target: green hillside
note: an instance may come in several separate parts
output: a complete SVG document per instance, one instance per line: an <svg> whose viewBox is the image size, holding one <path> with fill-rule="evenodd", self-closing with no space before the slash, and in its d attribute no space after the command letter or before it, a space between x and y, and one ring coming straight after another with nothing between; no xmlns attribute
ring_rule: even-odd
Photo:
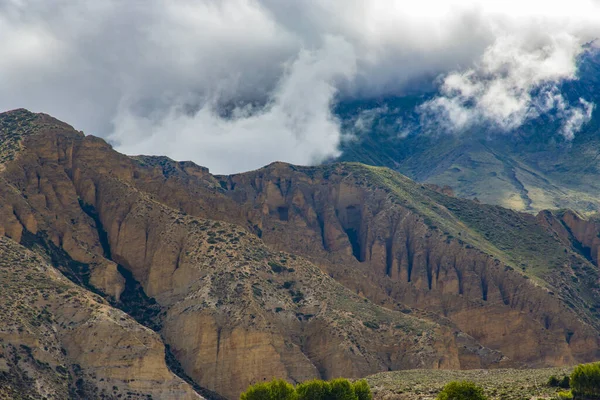
<svg viewBox="0 0 600 400"><path fill-rule="evenodd" d="M600 110L596 105L590 122L584 125L572 141L566 141L560 132L563 121L559 115L545 114L531 120L515 131L503 132L491 126L476 126L465 132L455 133L444 132L445 127L427 119L418 113L418 106L436 94L431 93L419 97L413 96L340 104L336 111L343 122L343 128L357 137L343 144L340 160L361 162L371 165L390 167L417 181L452 187L457 196L532 213L545 209L570 208L586 214L600 211ZM578 104L580 98L600 105L600 53L589 53L580 62L578 80L564 82L559 90L571 105Z"/></svg>

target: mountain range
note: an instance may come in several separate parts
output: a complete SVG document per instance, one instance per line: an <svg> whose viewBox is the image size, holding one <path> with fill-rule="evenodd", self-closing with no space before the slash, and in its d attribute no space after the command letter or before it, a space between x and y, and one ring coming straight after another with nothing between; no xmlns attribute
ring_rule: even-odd
<svg viewBox="0 0 600 400"><path fill-rule="evenodd" d="M346 148L342 157L386 165L392 168L340 161L310 168L276 162L258 170L227 176L212 175L205 167L155 156L128 156L118 153L103 139L87 135L52 117L20 109L0 114L0 319L0 398L130 398L235 399L248 385L278 377L297 383L311 378L358 377L399 369L455 369L560 366L600 359L600 298L598 262L600 255L600 221L582 212L595 208L595 186L582 184L593 178L596 166L574 171L572 188L553 193L549 188L567 181L566 162L552 168L533 156L504 158L495 140L472 142L451 136L438 139L408 135L405 147L382 146L390 137L374 133ZM477 165L475 155L497 159L492 165L505 197L494 195L481 178L457 187L449 177L455 167L463 177ZM592 150L592 123L566 147ZM549 143L526 136L528 140L510 142L516 149L550 149ZM533 197L534 189L523 176L527 172L549 186L538 186L545 197ZM505 203L518 180L525 188L517 193L524 207ZM543 210L549 200L576 210ZM392 169L407 171L421 184ZM512 209L482 202L510 205Z"/></svg>

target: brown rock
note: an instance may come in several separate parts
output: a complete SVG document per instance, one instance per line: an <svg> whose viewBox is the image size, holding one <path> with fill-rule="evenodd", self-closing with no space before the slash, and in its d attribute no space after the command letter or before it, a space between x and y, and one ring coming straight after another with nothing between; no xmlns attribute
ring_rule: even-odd
<svg viewBox="0 0 600 400"><path fill-rule="evenodd" d="M189 385L171 373L165 364L164 347L157 334L137 323L124 313L109 306L99 297L83 290L65 278L38 256L7 238L0 236L0 279L4 288L0 293L0 350L5 356L1 366L5 373L0 378L0 397L11 399L13 395L55 398L98 398L102 395L108 398L130 394L140 396L151 396L157 399L201 399Z"/></svg>

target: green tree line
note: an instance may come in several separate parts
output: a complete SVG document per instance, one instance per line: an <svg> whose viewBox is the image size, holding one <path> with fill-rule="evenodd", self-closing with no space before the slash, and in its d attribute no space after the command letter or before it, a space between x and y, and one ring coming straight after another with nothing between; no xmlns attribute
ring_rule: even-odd
<svg viewBox="0 0 600 400"><path fill-rule="evenodd" d="M253 385L245 392L240 397L241 400L372 400L373 397L368 383L364 380L359 380L351 383L348 379L339 378L331 381L313 380L301 383L295 386L281 379L265 383L261 383Z"/></svg>

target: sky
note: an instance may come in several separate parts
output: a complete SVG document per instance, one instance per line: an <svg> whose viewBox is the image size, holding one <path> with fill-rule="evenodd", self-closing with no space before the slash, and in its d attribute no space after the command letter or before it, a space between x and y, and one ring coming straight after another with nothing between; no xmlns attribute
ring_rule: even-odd
<svg viewBox="0 0 600 400"><path fill-rule="evenodd" d="M127 154L165 155L178 160L191 160L215 173L233 173L258 168L276 160L300 164L314 164L339 154L339 142L345 138L331 106L338 100L401 95L425 82L439 86L439 95L420 107L425 116L442 119L456 131L482 121L490 121L505 130L515 129L534 113L558 109L564 120L561 134L570 141L589 118L595 105L584 99L570 105L556 89L561 80L577 79L576 59L584 50L584 44L600 37L600 0L541 1L525 0L420 0L416 2L385 0L0 0L0 111L22 107L52 115L87 133L107 139L116 149Z"/></svg>

